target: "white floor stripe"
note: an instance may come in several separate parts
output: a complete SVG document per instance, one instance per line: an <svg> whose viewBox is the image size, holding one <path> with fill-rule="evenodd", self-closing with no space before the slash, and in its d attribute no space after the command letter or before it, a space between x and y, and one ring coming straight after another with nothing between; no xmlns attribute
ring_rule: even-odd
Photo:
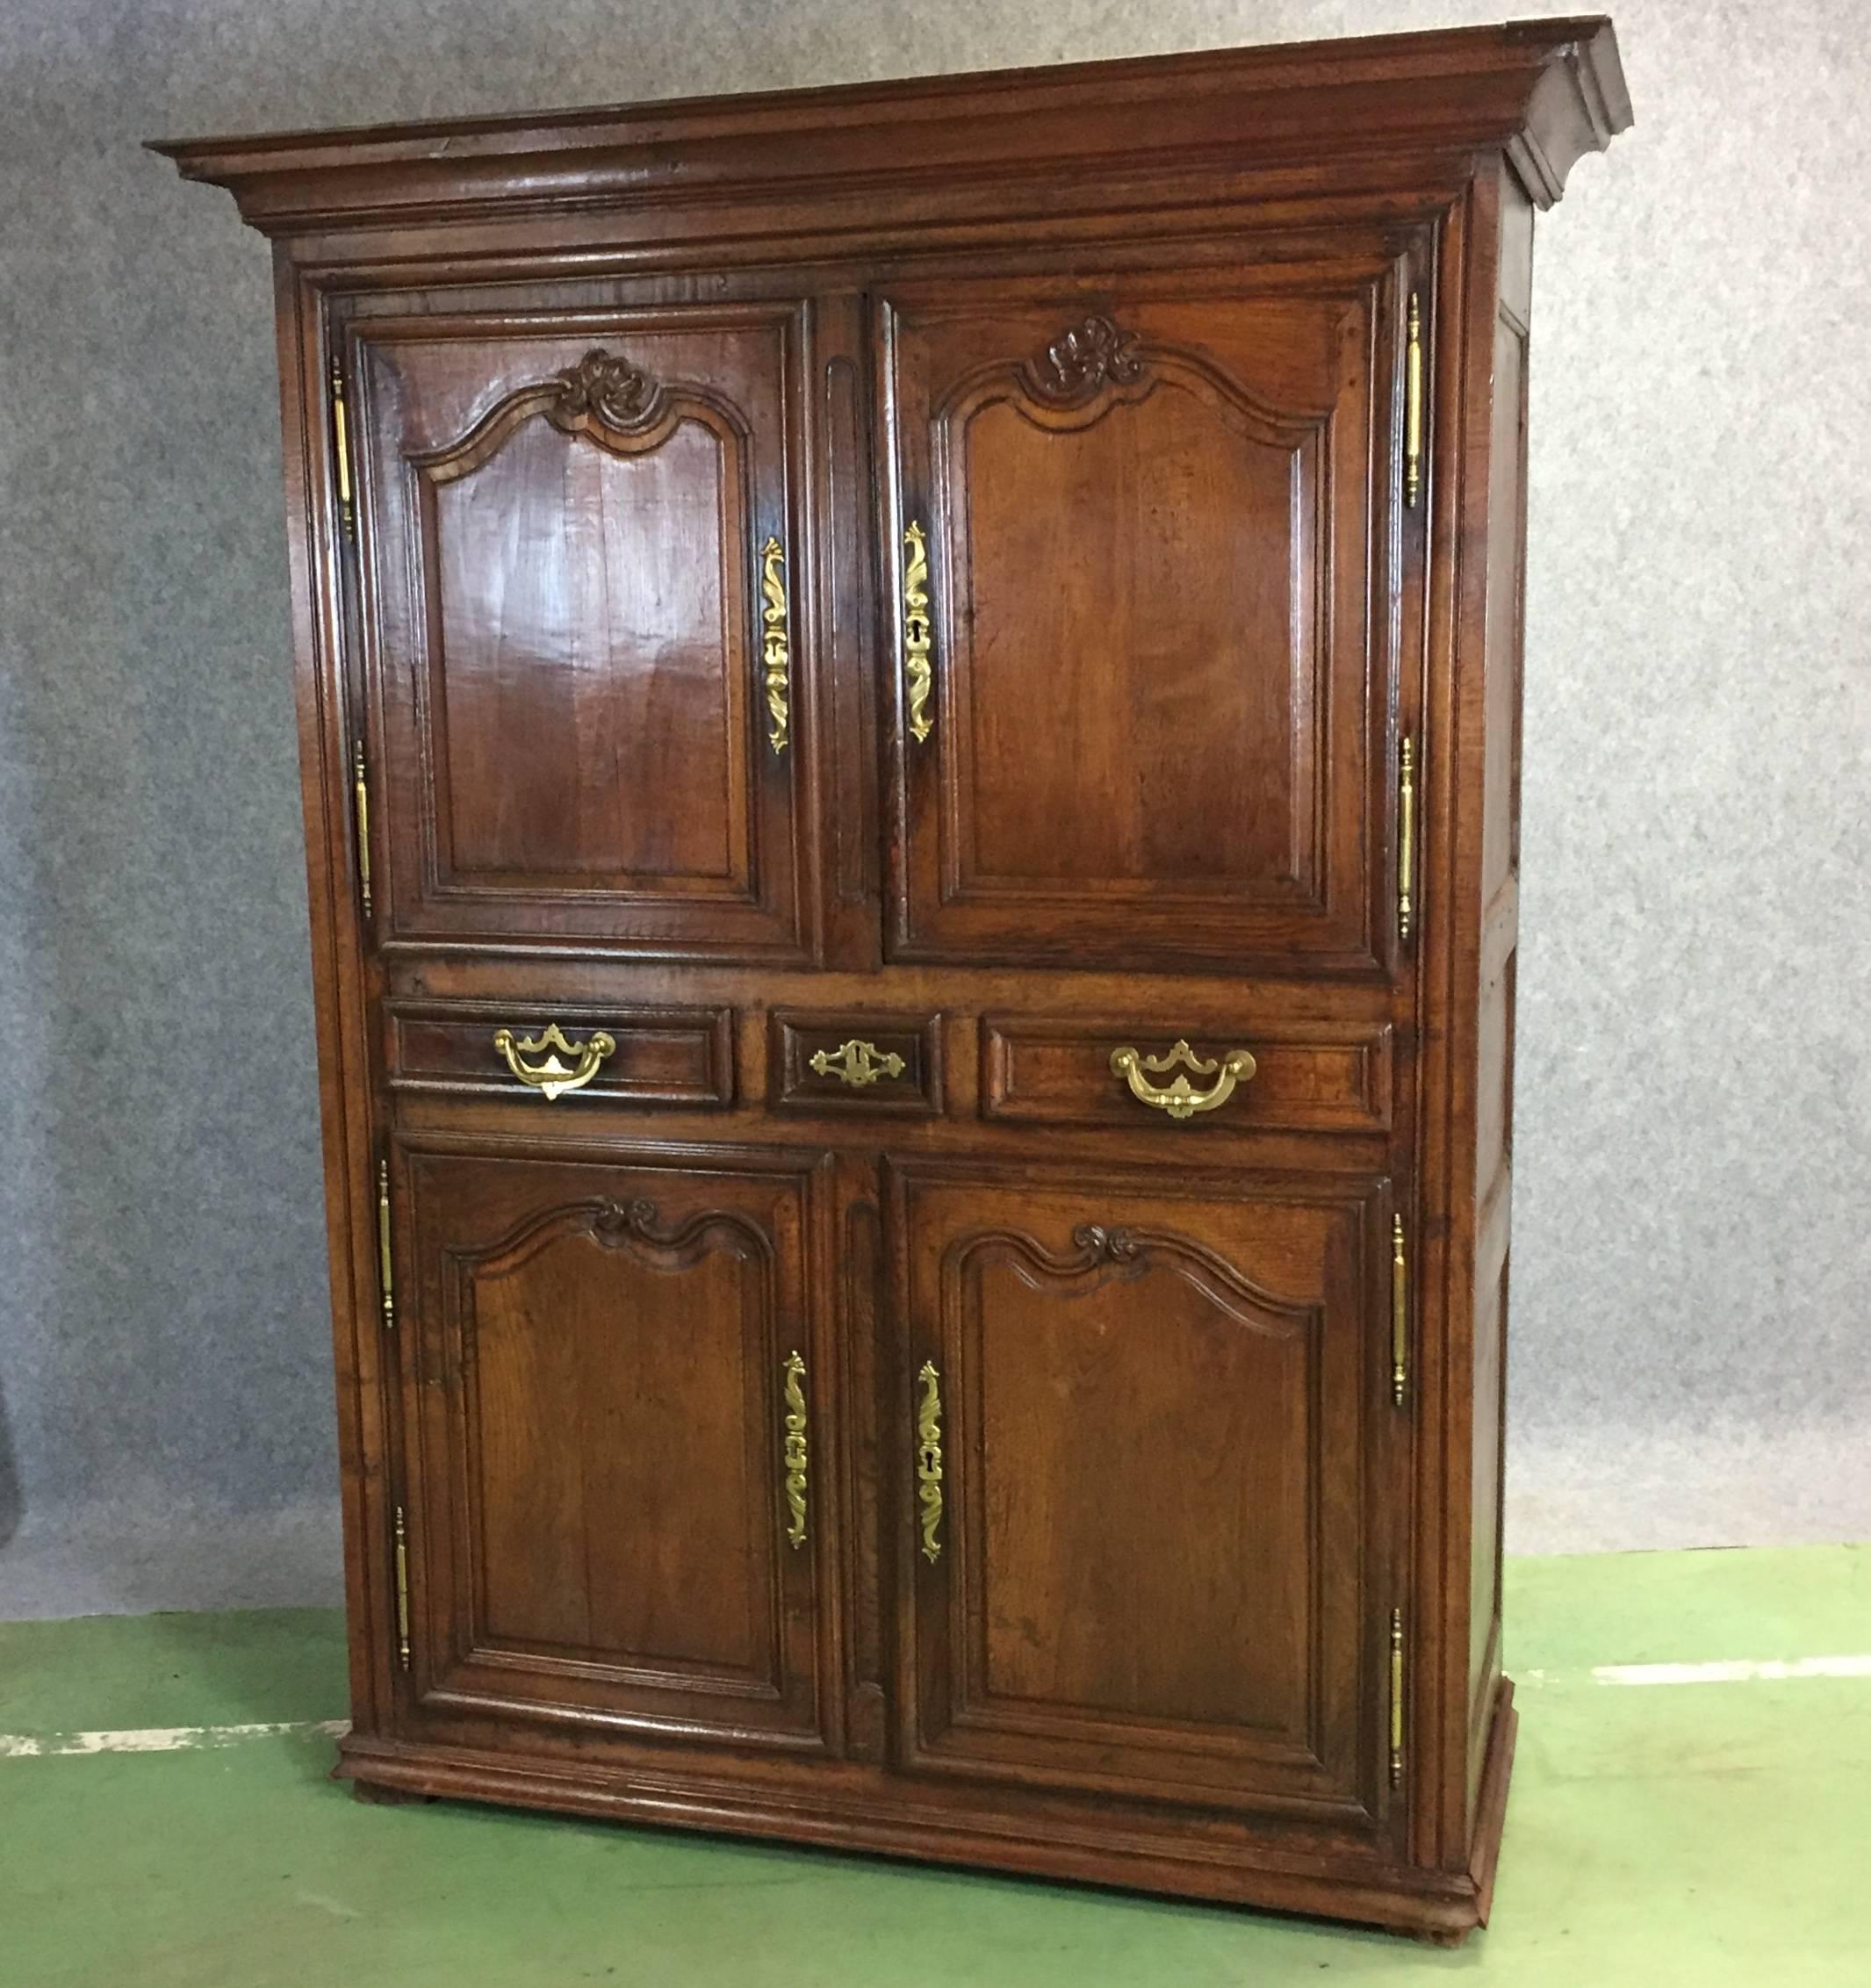
<svg viewBox="0 0 1871 1988"><path fill-rule="evenodd" d="M1871 1678L1871 1653L1761 1661L1734 1660L1698 1663L1668 1663L1595 1667L1591 1675L1600 1683L1626 1686L1672 1685L1825 1678Z"/></svg>
<svg viewBox="0 0 1871 1988"><path fill-rule="evenodd" d="M86 1731L47 1734L0 1733L0 1760L111 1754L144 1754L213 1749L282 1735L340 1736L349 1728L346 1720ZM1594 1682L1606 1685L1641 1687L1817 1679L1871 1679L1871 1653L1781 1660L1747 1660L1600 1666L1588 1673ZM1536 1668L1518 1672L1521 1681L1532 1685L1559 1682L1571 1674Z"/></svg>
<svg viewBox="0 0 1871 1988"><path fill-rule="evenodd" d="M248 1740L291 1734L315 1734L335 1737L349 1730L348 1720L75 1732L40 1735L0 1733L0 1759L126 1753L158 1753L211 1749L240 1744Z"/></svg>

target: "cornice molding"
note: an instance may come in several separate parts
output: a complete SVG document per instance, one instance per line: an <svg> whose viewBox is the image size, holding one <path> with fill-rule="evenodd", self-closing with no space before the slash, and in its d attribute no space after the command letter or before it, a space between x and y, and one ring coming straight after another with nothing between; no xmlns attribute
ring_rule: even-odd
<svg viewBox="0 0 1871 1988"><path fill-rule="evenodd" d="M1051 164L1067 174L1083 165L1109 177L1131 162L1159 172L1184 155L1210 171L1220 155L1241 170L1320 161L1368 162L1373 155L1501 151L1540 206L1558 199L1572 164L1630 124L1630 107L1610 21L1586 18L841 87L355 129L155 142L185 177L227 188L248 221L270 234L485 218L506 206L761 204L850 194L869 182L975 181Z"/></svg>

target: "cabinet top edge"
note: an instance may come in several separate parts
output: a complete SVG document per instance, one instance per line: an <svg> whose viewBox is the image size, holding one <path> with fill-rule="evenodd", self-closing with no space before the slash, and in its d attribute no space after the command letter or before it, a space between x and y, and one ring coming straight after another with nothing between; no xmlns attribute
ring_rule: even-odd
<svg viewBox="0 0 1871 1988"><path fill-rule="evenodd" d="M1558 199L1572 163L1630 125L1630 104L1611 20L1599 16L715 97L347 128L150 141L187 178L227 188L250 224L276 235L326 226L472 219L558 199L586 203L730 195L912 176L973 176L1012 169L1215 157L1242 166L1382 150L1503 148L1539 205Z"/></svg>

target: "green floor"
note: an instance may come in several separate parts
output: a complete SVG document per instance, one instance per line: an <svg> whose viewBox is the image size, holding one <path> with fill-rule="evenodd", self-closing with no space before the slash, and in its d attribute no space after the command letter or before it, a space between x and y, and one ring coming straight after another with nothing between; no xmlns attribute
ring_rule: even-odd
<svg viewBox="0 0 1871 1988"><path fill-rule="evenodd" d="M165 1752L97 1751L87 1732L310 1722L342 1717L341 1625L324 1612L170 1616L0 1625L0 1982L6 1988L558 1988L602 1981L625 1988L1223 1988L1286 1982L1410 1982L1464 1976L1527 1988L1865 1988L1871 1984L1871 1675L1626 1684L1594 1678L1594 1666L1856 1658L1871 1650L1871 1546L1529 1560L1509 1565L1510 1667L1519 1679L1522 1735L1492 1929L1457 1953L1314 1924L1108 1893L449 1805L371 1808L326 1780L331 1742L317 1732L169 1742Z"/></svg>

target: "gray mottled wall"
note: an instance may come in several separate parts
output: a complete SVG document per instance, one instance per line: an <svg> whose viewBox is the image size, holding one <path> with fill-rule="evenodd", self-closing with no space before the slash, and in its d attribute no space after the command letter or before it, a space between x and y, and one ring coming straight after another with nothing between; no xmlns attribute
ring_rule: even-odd
<svg viewBox="0 0 1871 1988"><path fill-rule="evenodd" d="M961 0L915 9L817 0L771 8L695 0L9 0L0 24L0 1030L5 1079L0 1192L0 1612L319 1596L335 1591L333 1441L266 254L221 195L180 185L140 138L777 85L1481 20L1523 7L1439 0L1230 5L1217 0ZM1618 14L1639 124L1542 225L1536 321L1511 1533L1529 1548L1871 1535L1867 883L1867 421L1871 315L1860 132L1871 74L1854 8L1813 0L1631 0Z"/></svg>

